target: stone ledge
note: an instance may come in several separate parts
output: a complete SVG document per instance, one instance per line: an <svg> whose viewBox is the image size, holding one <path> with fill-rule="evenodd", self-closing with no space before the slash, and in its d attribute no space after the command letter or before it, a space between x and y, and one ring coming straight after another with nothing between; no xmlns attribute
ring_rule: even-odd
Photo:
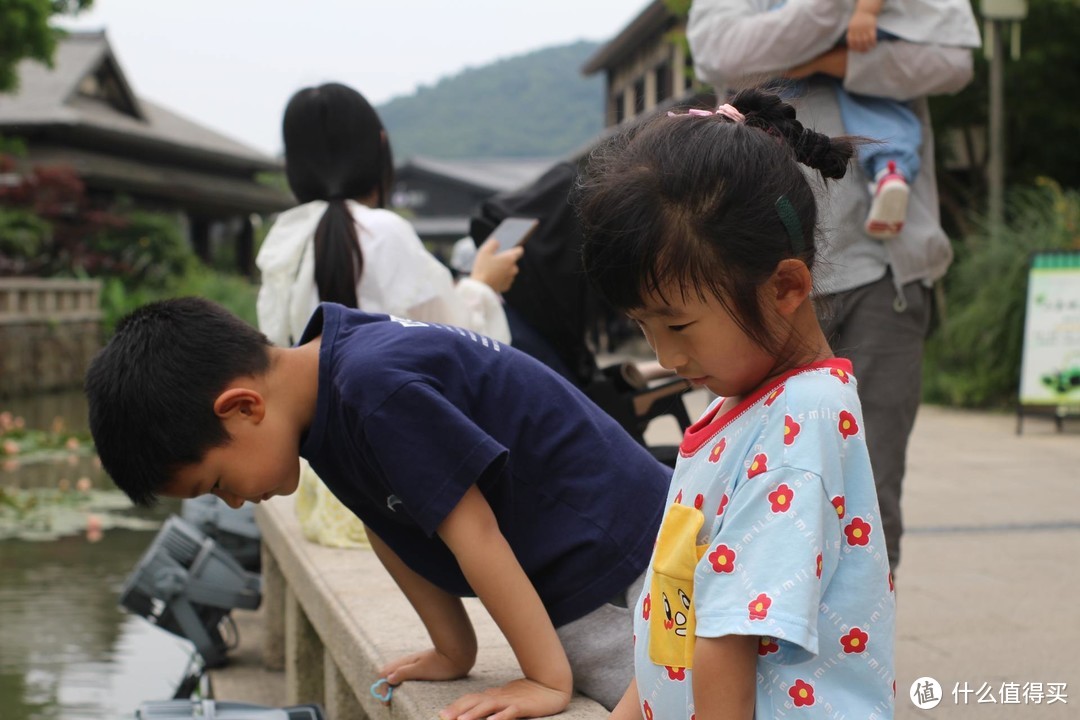
<svg viewBox="0 0 1080 720"><path fill-rule="evenodd" d="M503 636L478 600L466 598L465 605L477 633L478 661L468 678L451 682L407 682L395 691L391 708L373 698L368 690L377 677L377 668L392 658L431 646L419 618L371 550L327 548L304 540L295 515L294 496L264 502L255 510L263 545L263 600L265 612L264 663L269 669L285 668L286 704L321 703L332 720L367 718L374 720L432 720L440 709L461 695L500 685L520 676L517 662ZM609 715L603 707L588 698L577 696L559 717L568 720L599 720Z"/></svg>

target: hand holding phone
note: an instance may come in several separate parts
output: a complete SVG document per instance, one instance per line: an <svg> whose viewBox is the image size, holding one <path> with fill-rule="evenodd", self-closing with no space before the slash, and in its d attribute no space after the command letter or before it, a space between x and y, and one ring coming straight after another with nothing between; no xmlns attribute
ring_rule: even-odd
<svg viewBox="0 0 1080 720"><path fill-rule="evenodd" d="M539 220L534 218L507 217L493 231L490 237L498 240L500 252L525 243L532 236L539 224Z"/></svg>

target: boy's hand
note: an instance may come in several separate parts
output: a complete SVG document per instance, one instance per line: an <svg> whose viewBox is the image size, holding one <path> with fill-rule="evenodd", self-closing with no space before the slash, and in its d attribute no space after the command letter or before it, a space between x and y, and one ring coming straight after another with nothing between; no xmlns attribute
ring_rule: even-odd
<svg viewBox="0 0 1080 720"><path fill-rule="evenodd" d="M849 23L847 35L847 45L849 49L859 52L865 52L876 46L877 40L877 17L872 13L856 10Z"/></svg>
<svg viewBox="0 0 1080 720"><path fill-rule="evenodd" d="M463 696L439 712L440 720L478 720L485 717L491 720L513 720L517 718L543 717L559 713L567 707L571 696L569 692L548 687L527 678L523 678L511 682L501 687Z"/></svg>
<svg viewBox="0 0 1080 720"><path fill-rule="evenodd" d="M395 686L407 680L451 680L465 677L471 668L471 663L466 660L457 660L441 653L434 649L410 654L392 661L379 670L379 675Z"/></svg>

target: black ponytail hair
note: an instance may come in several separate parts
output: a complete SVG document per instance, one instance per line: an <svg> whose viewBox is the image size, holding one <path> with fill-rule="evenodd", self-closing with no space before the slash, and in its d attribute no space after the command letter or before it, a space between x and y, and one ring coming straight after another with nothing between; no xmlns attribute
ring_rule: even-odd
<svg viewBox="0 0 1080 720"><path fill-rule="evenodd" d="M359 92L343 84L330 83L302 89L288 101L283 120L286 174L292 192L301 203L317 200L328 201L328 206L316 229L314 243L316 284L320 300L337 302L353 308L358 306L356 288L363 269L363 260L354 220L346 204L346 200L364 198L375 192L377 207L384 207L392 184L393 166L391 150L382 123L375 110Z"/></svg>
<svg viewBox="0 0 1080 720"><path fill-rule="evenodd" d="M756 89L746 89L737 94L730 103L746 117L745 124L783 138L791 147L798 162L818 171L826 179L840 179L846 174L849 162L854 152L854 141L850 138L844 137L834 138L804 127L796 118L796 109L778 95Z"/></svg>
<svg viewBox="0 0 1080 720"><path fill-rule="evenodd" d="M740 91L730 102L746 119L741 123L724 114L655 116L615 134L592 152L573 195L584 229L583 263L590 280L613 306L626 311L644 306L646 296L674 286L683 296L716 297L751 338L767 349L775 349L758 302L758 287L771 276L781 259L797 257L813 269L816 253L817 209L813 190L799 163L819 171L826 178L843 178L855 149L851 139L830 137L805 128L795 117L795 109L776 94L758 89Z"/></svg>

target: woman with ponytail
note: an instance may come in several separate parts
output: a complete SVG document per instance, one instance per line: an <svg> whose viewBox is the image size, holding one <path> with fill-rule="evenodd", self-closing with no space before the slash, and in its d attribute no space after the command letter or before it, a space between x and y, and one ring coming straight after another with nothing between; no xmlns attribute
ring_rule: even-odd
<svg viewBox="0 0 1080 720"><path fill-rule="evenodd" d="M286 173L289 186L302 205L280 214L261 246L256 263L262 275L257 307L260 330L276 345L290 345L298 340L318 302L334 302L369 312L465 327L509 345L511 335L499 295L512 285L522 248L498 252L494 239L478 248L471 275L454 281L448 268L427 251L407 220L385 208L392 183L393 163L387 134L375 110L359 92L342 84L330 83L296 92L286 107L283 123ZM305 536L322 544L346 548L367 543L361 522L336 499L304 463L296 506Z"/></svg>
<svg viewBox="0 0 1080 720"><path fill-rule="evenodd" d="M776 718L793 711L811 717L892 717L895 604L856 383L849 361L834 356L819 325L810 297L817 250L818 212L805 166L830 179L843 178L853 154L852 142L807 130L778 96L752 88L716 109L657 117L614 137L592 153L576 195L584 234L583 257L586 273L606 299L638 323L661 365L719 396L684 436L644 587L632 614L635 619L635 680L611 716L617 720L661 718Z"/></svg>
<svg viewBox="0 0 1080 720"><path fill-rule="evenodd" d="M301 205L281 214L265 239L256 261L263 279L257 305L260 328L275 344L288 345L298 338L319 301L331 301L370 312L463 326L507 343L511 338L498 293L509 289L517 270L520 248L498 253L495 241L479 248L471 275L455 283L448 269L425 249L409 222L385 208L392 183L393 163L387 134L376 112L360 93L344 85L332 83L300 90L288 102L283 121L286 173L289 186Z"/></svg>

